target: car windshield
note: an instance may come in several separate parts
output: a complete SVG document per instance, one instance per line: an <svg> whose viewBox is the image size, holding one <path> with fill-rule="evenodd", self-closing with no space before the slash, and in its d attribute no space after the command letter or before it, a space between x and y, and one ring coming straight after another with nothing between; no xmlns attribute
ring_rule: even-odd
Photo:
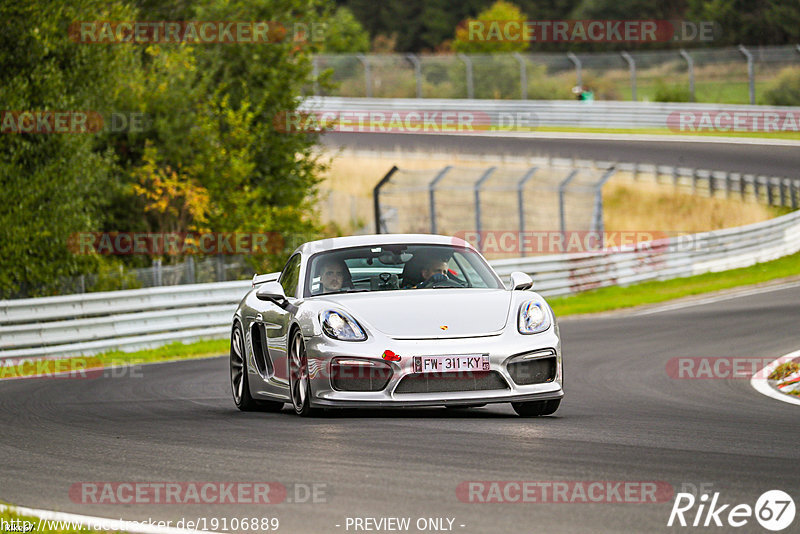
<svg viewBox="0 0 800 534"><path fill-rule="evenodd" d="M310 259L305 288L305 297L326 294L355 292L429 289L488 288L494 289L503 288L502 284L480 255L468 248L444 245L425 245L400 244L357 247L318 253Z"/></svg>

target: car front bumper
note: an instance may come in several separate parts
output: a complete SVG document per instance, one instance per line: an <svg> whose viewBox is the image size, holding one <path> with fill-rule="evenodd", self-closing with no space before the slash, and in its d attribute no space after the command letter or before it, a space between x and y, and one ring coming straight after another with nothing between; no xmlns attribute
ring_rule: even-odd
<svg viewBox="0 0 800 534"><path fill-rule="evenodd" d="M560 340L556 323L546 331L538 334L524 335L507 329L498 335L464 338L410 339L395 339L380 335L372 335L364 342L347 342L334 340L322 335L305 339L311 382L311 405L317 407L378 407L449 406L511 402L527 402L563 398L563 371ZM449 382L448 391L416 392L400 393L397 389L401 381L414 373L414 356L443 356L464 354L489 356L489 372L495 373L507 387L492 389L474 389L467 374L437 373ZM343 391L333 388L331 363L336 357L379 362L391 368L391 377L385 387L378 391ZM508 364L523 357L534 359L555 357L556 364L555 377L547 382L524 385L516 384L509 371ZM387 349L400 356L400 362L385 361L381 356ZM465 376L464 388L460 388L456 376Z"/></svg>

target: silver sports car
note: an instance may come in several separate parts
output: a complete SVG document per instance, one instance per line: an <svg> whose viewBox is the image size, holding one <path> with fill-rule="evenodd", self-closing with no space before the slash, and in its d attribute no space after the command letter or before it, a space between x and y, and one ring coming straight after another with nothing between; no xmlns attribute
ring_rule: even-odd
<svg viewBox="0 0 800 534"><path fill-rule="evenodd" d="M324 408L445 406L450 407L474 407L509 401L520 416L540 416L555 413L563 396L563 374L559 331L553 312L544 299L532 290L532 279L524 273L512 273L507 287L484 259L469 243L453 237L403 234L344 237L305 243L294 252L280 273L254 276L252 289L242 300L232 319L230 373L234 403L242 410L278 410L290 402L298 415L308 416Z"/></svg>

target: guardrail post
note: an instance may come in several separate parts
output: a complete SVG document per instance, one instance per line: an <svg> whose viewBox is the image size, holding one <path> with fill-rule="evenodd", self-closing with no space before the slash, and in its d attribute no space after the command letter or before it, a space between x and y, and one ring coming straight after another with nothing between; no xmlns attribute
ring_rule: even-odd
<svg viewBox="0 0 800 534"><path fill-rule="evenodd" d="M690 102L695 102L695 85L694 66L693 59L686 50L680 48L680 55L686 60L687 64L689 82Z"/></svg>
<svg viewBox="0 0 800 534"><path fill-rule="evenodd" d="M185 271L187 280L187 284L195 284L195 266L194 257L190 255L185 261Z"/></svg>
<svg viewBox="0 0 800 534"><path fill-rule="evenodd" d="M780 184L780 191L781 207L785 207L787 205L786 196L786 183L785 185L786 179L784 178L779 178Z"/></svg>
<svg viewBox="0 0 800 534"><path fill-rule="evenodd" d="M162 262L161 258L158 258L153 261L152 270L153 268L153 274L154 286L159 287L163 285L162 270Z"/></svg>
<svg viewBox="0 0 800 534"><path fill-rule="evenodd" d="M634 58L626 51L621 52L621 54L629 66L631 82L631 101L637 101L636 88L636 67Z"/></svg>
<svg viewBox="0 0 800 534"><path fill-rule="evenodd" d="M216 254L216 281L220 282L225 280L225 269L224 256L221 254Z"/></svg>
<svg viewBox="0 0 800 534"><path fill-rule="evenodd" d="M741 200L745 202L746 196L746 175L742 174L740 176L740 184L739 182Z"/></svg>
<svg viewBox="0 0 800 534"><path fill-rule="evenodd" d="M767 193L767 205L772 206L774 201L773 182L772 178L764 176Z"/></svg>
<svg viewBox="0 0 800 534"><path fill-rule="evenodd" d="M752 53L747 50L741 43L738 47L738 49L745 57L747 61L748 76L749 84L749 97L751 105L755 105L755 97L754 74L754 64L753 57Z"/></svg>
<svg viewBox="0 0 800 534"><path fill-rule="evenodd" d="M460 53L456 56L463 61L465 65L465 75L467 90L467 99L474 99L473 71L471 59L467 55Z"/></svg>
<svg viewBox="0 0 800 534"><path fill-rule="evenodd" d="M565 208L565 191L567 186L571 181L577 175L579 171L578 169L573 169L564 181L563 181L558 185L559 203L560 229L563 238L566 239L566 231Z"/></svg>
<svg viewBox="0 0 800 534"><path fill-rule="evenodd" d="M678 189L679 177L679 172L677 167L672 167L672 177L674 189Z"/></svg>
<svg viewBox="0 0 800 534"><path fill-rule="evenodd" d="M476 231L478 235L478 250L482 251L481 226L481 216L480 193L480 189L483 184L492 174L496 169L496 167L489 167L474 184L475 218L476 216Z"/></svg>
<svg viewBox="0 0 800 534"><path fill-rule="evenodd" d="M356 56L362 64L364 68L364 72L366 93L366 97L371 98L372 96L372 87L370 67L369 61L366 55L362 54L357 54Z"/></svg>
<svg viewBox="0 0 800 534"><path fill-rule="evenodd" d="M798 193L800 189L798 186L798 181L794 179L791 183L791 208L794 210L798 209ZM798 45L798 51L800 51L800 45Z"/></svg>
<svg viewBox="0 0 800 534"><path fill-rule="evenodd" d="M580 59L572 52L568 52L567 55L568 59L575 65L576 73L576 85L582 88L582 63Z"/></svg>
<svg viewBox="0 0 800 534"><path fill-rule="evenodd" d="M395 164L373 189L373 203L375 220L376 234L381 234L385 228L381 215L381 210L379 198L380 190L391 178L393 174L399 170Z"/></svg>
<svg viewBox="0 0 800 534"><path fill-rule="evenodd" d="M520 94L522 100L527 100L527 70L525 61L521 54L517 52L514 52L513 55L519 63L520 69Z"/></svg>
<svg viewBox="0 0 800 534"><path fill-rule="evenodd" d="M318 80L319 74L318 56L314 55L312 57L312 71L313 85L314 95L320 95L320 89Z"/></svg>
<svg viewBox="0 0 800 534"><path fill-rule="evenodd" d="M699 173L698 169L693 169L692 174L692 194L696 196L697 188L697 183L699 179Z"/></svg>
<svg viewBox="0 0 800 534"><path fill-rule="evenodd" d="M603 175L599 181L595 185L595 194L593 210L592 226L592 230L598 233L600 249L604 249L604 218L602 192L604 186L609 179L615 174L616 170L615 166L612 165Z"/></svg>
<svg viewBox="0 0 800 534"><path fill-rule="evenodd" d="M520 238L519 242L523 243L522 236L525 230L524 194L524 188L526 183L535 173L539 168L535 166L529 169L517 183L517 198L518 204L519 226ZM520 249L521 256L525 257L525 250L523 245Z"/></svg>
<svg viewBox="0 0 800 534"><path fill-rule="evenodd" d="M715 176L713 171L709 171L708 174L708 186L709 198L713 198L715 193L716 186L715 181Z"/></svg>
<svg viewBox="0 0 800 534"><path fill-rule="evenodd" d="M725 197L726 199L731 197L732 191L731 171L727 171L725 174L725 191L726 189Z"/></svg>
<svg viewBox="0 0 800 534"><path fill-rule="evenodd" d="M436 219L435 200L435 188L438 182L451 170L452 166L446 166L439 172L429 184L429 206L431 221L431 233L436 235L437 231Z"/></svg>
<svg viewBox="0 0 800 534"><path fill-rule="evenodd" d="M422 82L421 67L421 63L418 57L414 54L408 53L410 54L406 54L406 58L413 64L416 86L416 98L422 98Z"/></svg>

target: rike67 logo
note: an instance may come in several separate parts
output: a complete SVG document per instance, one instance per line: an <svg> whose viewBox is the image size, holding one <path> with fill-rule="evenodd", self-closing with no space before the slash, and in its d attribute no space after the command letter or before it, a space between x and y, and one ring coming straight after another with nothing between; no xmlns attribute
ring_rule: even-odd
<svg viewBox="0 0 800 534"><path fill-rule="evenodd" d="M720 492L716 492L710 497L705 492L697 499L692 493L677 493L668 521L666 526L717 527L727 527L737 528L747 525L754 518L762 528L772 531L782 531L792 524L796 513L795 504L791 496L780 490L771 490L762 494L757 500L754 507L744 503L735 505L720 502Z"/></svg>

